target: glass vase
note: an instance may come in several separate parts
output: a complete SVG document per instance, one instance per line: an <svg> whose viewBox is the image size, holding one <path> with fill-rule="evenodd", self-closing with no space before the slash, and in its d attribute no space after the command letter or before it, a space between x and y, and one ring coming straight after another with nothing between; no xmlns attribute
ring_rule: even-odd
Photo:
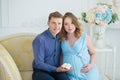
<svg viewBox="0 0 120 80"><path fill-rule="evenodd" d="M98 48L104 48L105 46L104 40L105 34L105 33L107 26L101 26L97 25L93 27L93 42L95 47Z"/></svg>

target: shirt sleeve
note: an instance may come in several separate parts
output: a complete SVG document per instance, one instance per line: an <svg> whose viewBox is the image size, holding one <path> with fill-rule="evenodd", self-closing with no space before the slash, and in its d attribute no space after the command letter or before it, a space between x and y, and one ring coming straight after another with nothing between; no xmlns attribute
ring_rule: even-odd
<svg viewBox="0 0 120 80"><path fill-rule="evenodd" d="M33 47L34 57L35 65L34 63L35 66L34 67L38 69L39 69L50 72L55 72L57 69L57 67L50 65L44 62L45 54L45 44L43 39L36 38L33 42Z"/></svg>

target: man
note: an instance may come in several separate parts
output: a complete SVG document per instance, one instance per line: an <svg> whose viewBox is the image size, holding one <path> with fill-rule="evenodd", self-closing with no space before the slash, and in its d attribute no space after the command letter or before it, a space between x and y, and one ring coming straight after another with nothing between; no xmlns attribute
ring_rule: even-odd
<svg viewBox="0 0 120 80"><path fill-rule="evenodd" d="M60 31L62 27L62 17L63 17L60 13L56 11L56 12L51 13L49 14L48 23L49 28L45 31L37 36L33 41L33 47L34 55L33 68L33 72L32 79L35 80L69 80L66 74L64 73L69 70L62 67L59 66L60 60L59 62L60 58L60 54L61 52L60 42L59 40L60 36L58 34Z"/></svg>

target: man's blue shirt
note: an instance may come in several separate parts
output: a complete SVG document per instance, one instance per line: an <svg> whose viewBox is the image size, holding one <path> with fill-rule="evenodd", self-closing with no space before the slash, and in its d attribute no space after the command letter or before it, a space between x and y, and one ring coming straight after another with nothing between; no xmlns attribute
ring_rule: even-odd
<svg viewBox="0 0 120 80"><path fill-rule="evenodd" d="M45 31L37 36L33 41L33 47L34 55L33 68L35 68L46 71L51 72L55 72L57 68L59 65L60 54L61 50L59 38L60 38L58 34L56 37L53 36L49 30L49 29Z"/></svg>

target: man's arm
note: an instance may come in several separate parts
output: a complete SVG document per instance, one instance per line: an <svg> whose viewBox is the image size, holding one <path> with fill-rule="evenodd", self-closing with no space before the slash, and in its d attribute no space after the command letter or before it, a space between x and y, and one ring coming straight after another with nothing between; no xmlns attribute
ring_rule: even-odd
<svg viewBox="0 0 120 80"><path fill-rule="evenodd" d="M34 57L35 62L34 67L38 69L39 69L50 72L55 72L57 69L57 67L49 65L49 64L44 63L45 53L45 44L43 39L36 38L33 42L33 45Z"/></svg>

